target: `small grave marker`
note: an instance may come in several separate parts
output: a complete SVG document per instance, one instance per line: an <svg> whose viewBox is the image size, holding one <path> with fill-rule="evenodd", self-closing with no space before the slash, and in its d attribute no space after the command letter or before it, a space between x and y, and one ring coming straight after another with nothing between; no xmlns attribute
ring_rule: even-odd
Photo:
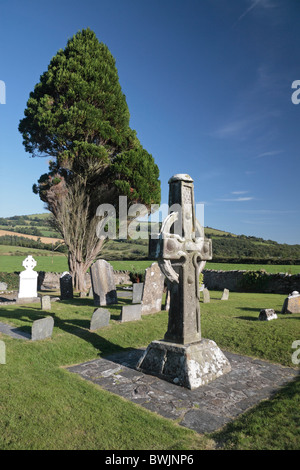
<svg viewBox="0 0 300 470"><path fill-rule="evenodd" d="M31 339L32 341L41 340L51 337L52 335L54 325L54 321L52 317L47 317L45 318L39 319L33 322L32 327L31 335Z"/></svg>
<svg viewBox="0 0 300 470"><path fill-rule="evenodd" d="M94 331L101 328L109 325L110 317L110 313L107 309L101 308L97 308L93 313L90 324L90 331Z"/></svg>
<svg viewBox="0 0 300 470"><path fill-rule="evenodd" d="M141 318L141 308L142 308L141 304L133 304L129 305L123 305L122 308L121 315L120 319L122 323L131 321L140 320Z"/></svg>

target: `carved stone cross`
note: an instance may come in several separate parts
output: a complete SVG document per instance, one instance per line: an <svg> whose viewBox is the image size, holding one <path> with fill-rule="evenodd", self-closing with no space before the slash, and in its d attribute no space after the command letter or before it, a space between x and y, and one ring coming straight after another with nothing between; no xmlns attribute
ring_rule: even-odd
<svg viewBox="0 0 300 470"><path fill-rule="evenodd" d="M201 340L200 315L200 309L199 274L203 269L207 260L212 259L212 249L211 240L204 238L204 229L196 219L195 213L193 179L187 174L179 174L172 177L169 181L169 214L163 223L160 234L157 253L159 265L168 280L168 287L170 291L170 303L168 329L164 339L170 342L182 344L190 344Z"/></svg>
<svg viewBox="0 0 300 470"><path fill-rule="evenodd" d="M22 263L23 267L27 270L32 271L37 264L37 263L34 258L30 255L28 255Z"/></svg>
<svg viewBox="0 0 300 470"><path fill-rule="evenodd" d="M193 181L189 175L179 174L172 177L169 181L169 214L163 223L157 245L156 252L160 268L167 278L170 295L170 301L168 329L163 340L155 340L150 343L136 365L137 370L153 375L185 387L192 389L208 383L231 370L230 363L214 341L201 337L200 321L199 288L199 274L203 269L207 260L212 259L212 251L211 240L204 238L204 230L196 219L195 213Z"/></svg>

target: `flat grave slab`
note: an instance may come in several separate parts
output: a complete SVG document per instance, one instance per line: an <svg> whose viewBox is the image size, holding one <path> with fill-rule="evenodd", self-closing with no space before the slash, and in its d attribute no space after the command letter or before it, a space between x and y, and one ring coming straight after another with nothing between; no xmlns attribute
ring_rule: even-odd
<svg viewBox="0 0 300 470"><path fill-rule="evenodd" d="M122 352L67 368L70 372L79 374L83 378L97 384L104 389L140 405L169 419L178 420L180 425L194 430L199 433L209 433L215 431L236 418L254 405L265 399L269 398L283 386L294 379L300 374L297 370L244 356L230 353L223 351L233 367L231 371L209 383L194 390L190 390L150 375L138 371L134 368L144 351L143 349Z"/></svg>

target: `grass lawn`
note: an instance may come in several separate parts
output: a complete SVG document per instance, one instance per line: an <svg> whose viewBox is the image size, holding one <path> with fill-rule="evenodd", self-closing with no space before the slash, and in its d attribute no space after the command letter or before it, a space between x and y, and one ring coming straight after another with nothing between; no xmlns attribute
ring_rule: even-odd
<svg viewBox="0 0 300 470"><path fill-rule="evenodd" d="M92 298L74 298L73 300L53 303L50 314L54 317L55 325L52 339L34 342L19 340L0 334L0 339L5 341L7 363L0 366L0 449L68 449L137 450L187 450L220 448L233 449L300 449L299 424L299 381L292 383L278 392L272 399L261 403L221 430L211 435L200 435L141 407L112 394L64 369L68 365L76 364L115 352L148 345L152 340L162 338L167 328L167 312L144 316L142 320L122 324L118 322L122 302L110 308L111 314L110 325L93 333L89 331L89 322L94 309ZM222 349L263 359L287 366L297 367L291 362L292 342L300 338L300 315L278 315L278 319L270 322L258 322L257 317L261 308L270 307L280 312L285 296L270 294L251 294L231 293L228 301L220 302L221 292L211 292L211 304L201 304L202 336L214 340ZM30 331L32 321L48 314L41 311L37 303L24 306L0 307L0 320Z"/></svg>

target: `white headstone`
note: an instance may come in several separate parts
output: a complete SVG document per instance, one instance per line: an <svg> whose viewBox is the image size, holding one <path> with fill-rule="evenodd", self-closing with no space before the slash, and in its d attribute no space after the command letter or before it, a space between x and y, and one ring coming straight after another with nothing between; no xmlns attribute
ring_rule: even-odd
<svg viewBox="0 0 300 470"><path fill-rule="evenodd" d="M38 273L33 270L37 263L30 254L23 262L22 264L26 271L22 271L19 276L20 276L19 289L18 298L37 298L37 283Z"/></svg>

